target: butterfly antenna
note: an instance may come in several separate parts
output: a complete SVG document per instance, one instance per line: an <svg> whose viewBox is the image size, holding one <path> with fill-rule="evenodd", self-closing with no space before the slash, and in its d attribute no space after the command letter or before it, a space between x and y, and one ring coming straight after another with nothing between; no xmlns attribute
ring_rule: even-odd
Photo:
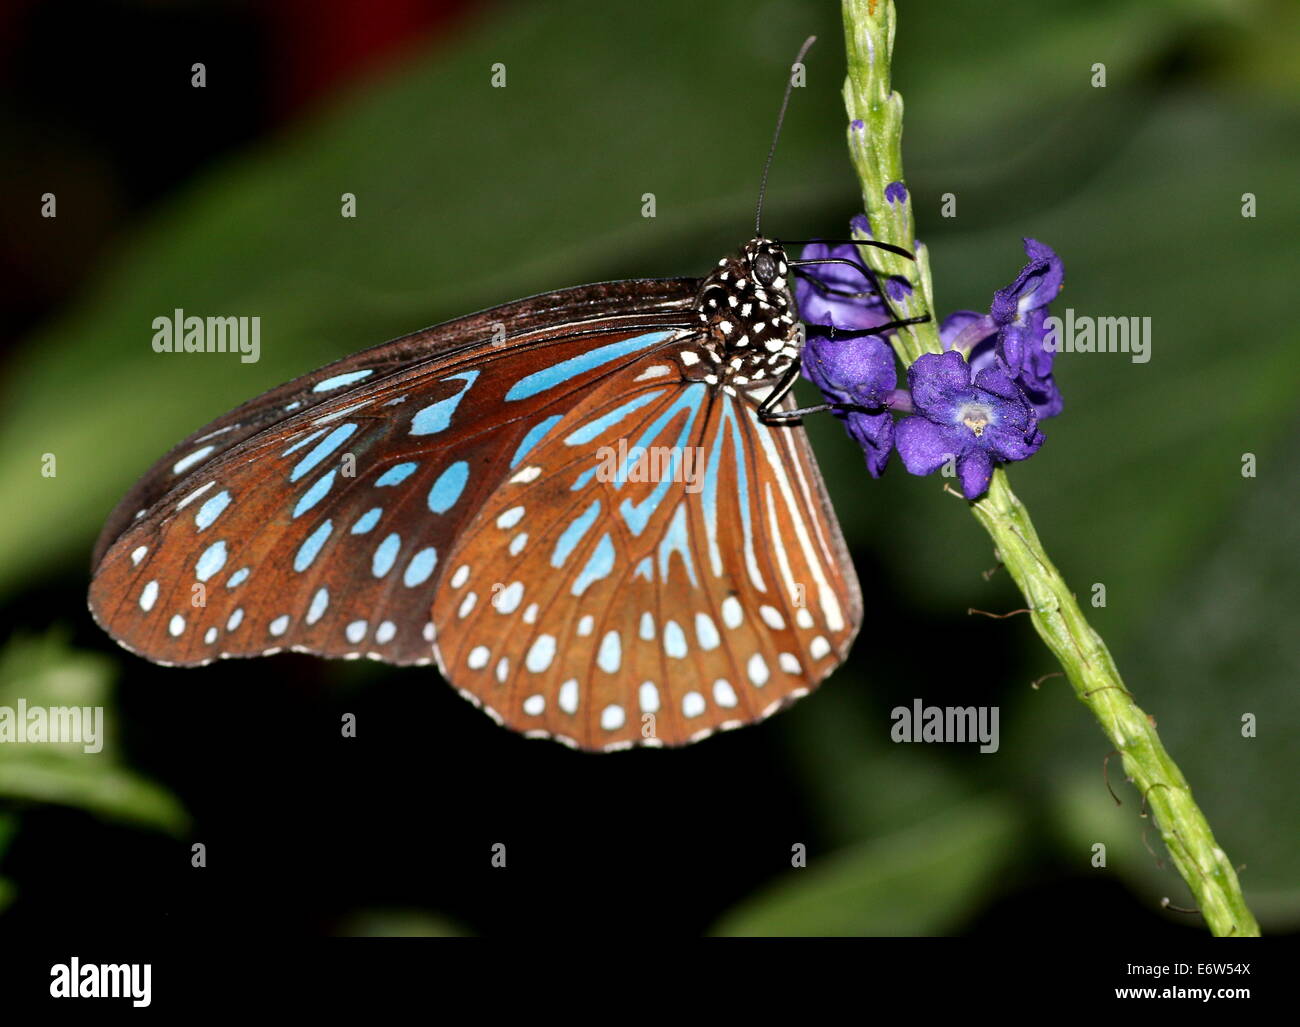
<svg viewBox="0 0 1300 1027"><path fill-rule="evenodd" d="M774 136L763 167L756 211L755 230L756 237L761 236L761 218L769 171L780 135L783 121L794 84L794 67L801 64L806 54L816 40L816 36L809 36L802 45L792 65L779 111Z"/></svg>

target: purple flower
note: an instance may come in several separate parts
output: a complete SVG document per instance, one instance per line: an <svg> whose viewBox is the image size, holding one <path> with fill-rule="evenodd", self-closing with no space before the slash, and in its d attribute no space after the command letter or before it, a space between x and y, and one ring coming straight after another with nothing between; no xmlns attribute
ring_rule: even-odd
<svg viewBox="0 0 1300 1027"><path fill-rule="evenodd" d="M922 354L907 371L916 414L899 421L895 431L897 449L909 473L927 476L953 458L964 496L971 500L986 492L995 464L1025 459L1039 449L1043 441L1034 410L1019 387L999 365L988 366L972 376L972 367L960 353L951 351L943 354Z"/></svg>
<svg viewBox="0 0 1300 1027"><path fill-rule="evenodd" d="M894 423L887 406L891 402L897 381L895 358L890 346L877 336L850 335L832 338L822 334L809 334L802 355L802 374L817 386L829 402L852 409L835 412L846 423L846 429L864 451L869 474L877 478L883 473L894 444Z"/></svg>
<svg viewBox="0 0 1300 1027"><path fill-rule="evenodd" d="M808 324L845 330L862 330L872 328L891 320L870 279L856 269L845 264L828 263L812 267L809 274L796 279L796 296L800 319ZM801 258L808 259L840 258L862 263L857 247L851 244L831 245L824 243L812 243L804 247Z"/></svg>
<svg viewBox="0 0 1300 1027"><path fill-rule="evenodd" d="M1063 264L1051 248L1031 238L1025 238L1025 250L1030 259L1010 286L995 292L989 314L983 315L970 311L959 311L949 316L942 325L941 337L945 350L954 350L966 355L975 374L995 363L1024 391L1039 418L1051 417L1062 412L1063 401L1053 376L1054 352L1045 346L1047 306L1060 290L1063 280Z"/></svg>

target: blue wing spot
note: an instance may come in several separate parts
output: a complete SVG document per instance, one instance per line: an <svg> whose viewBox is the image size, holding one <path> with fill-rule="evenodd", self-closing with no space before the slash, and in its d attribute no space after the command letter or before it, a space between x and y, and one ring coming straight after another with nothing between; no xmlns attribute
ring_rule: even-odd
<svg viewBox="0 0 1300 1027"><path fill-rule="evenodd" d="M556 415L543 420L530 429L521 442L510 462L510 467L513 468L518 465L525 455L536 446L539 441L562 419L562 415Z"/></svg>
<svg viewBox="0 0 1300 1027"><path fill-rule="evenodd" d="M404 462L387 469L375 482L376 487L382 487L398 485L407 479L417 469L418 464L414 462Z"/></svg>
<svg viewBox="0 0 1300 1027"><path fill-rule="evenodd" d="M225 587L232 589L237 587L247 580L251 572L249 567L243 567L230 576Z"/></svg>
<svg viewBox="0 0 1300 1027"><path fill-rule="evenodd" d="M681 627L674 620L670 620L665 623L663 630L663 644L666 654L670 657L677 659L684 659L687 654L687 645L685 635Z"/></svg>
<svg viewBox="0 0 1300 1027"><path fill-rule="evenodd" d="M354 371L333 376L318 383L314 386L312 391L318 393L332 390L344 386L352 384L365 378L374 373L372 369Z"/></svg>
<svg viewBox="0 0 1300 1027"><path fill-rule="evenodd" d="M350 529L350 533L354 535L359 535L364 534L372 530L378 521L382 513L382 507L374 507L369 510L360 517Z"/></svg>
<svg viewBox="0 0 1300 1027"><path fill-rule="evenodd" d="M414 587L424 583L431 575L436 566L437 560L436 548L430 547L420 551L412 558L403 575L403 583L408 587Z"/></svg>
<svg viewBox="0 0 1300 1027"><path fill-rule="evenodd" d="M197 562L195 570L196 576L200 581L206 581L221 570L227 560L227 543L223 540L213 544L206 549Z"/></svg>
<svg viewBox="0 0 1300 1027"><path fill-rule="evenodd" d="M314 432L308 434L293 444L282 453L281 456L288 456L307 445L324 434L329 429L321 428Z"/></svg>
<svg viewBox="0 0 1300 1027"><path fill-rule="evenodd" d="M433 434L444 430L449 426L459 404L480 373L476 371L469 371L464 373L450 376L442 381L462 380L466 383L454 394L419 410L413 417L410 434L415 435Z"/></svg>
<svg viewBox="0 0 1300 1027"><path fill-rule="evenodd" d="M583 445L597 438L607 430L630 414L643 407L664 393L662 389L642 394L577 429L565 438L565 443L570 446Z"/></svg>
<svg viewBox="0 0 1300 1027"><path fill-rule="evenodd" d="M703 650L712 650L720 646L720 637L714 622L708 614L700 612L696 614L696 636Z"/></svg>
<svg viewBox="0 0 1300 1027"><path fill-rule="evenodd" d="M609 631L603 638L598 654L597 661L602 670L612 674L617 672L621 664L621 644L619 631Z"/></svg>
<svg viewBox="0 0 1300 1027"><path fill-rule="evenodd" d="M672 337L674 331L658 331L637 336L598 348L550 366L523 378L514 384L504 397L508 401L525 399L554 387L615 360L655 345Z"/></svg>
<svg viewBox="0 0 1300 1027"><path fill-rule="evenodd" d="M601 507L600 501L596 500L580 515L569 524L558 540L550 562L553 567L558 568L564 564L580 541L599 515Z"/></svg>
<svg viewBox="0 0 1300 1027"><path fill-rule="evenodd" d="M647 449L682 409L690 411L671 450L671 464L654 490L639 505L625 499L619 509L630 530L637 536L641 535L653 515L675 481L679 479L683 448L693 427L708 388L703 382L686 387L682 394L642 435L635 445L629 447L629 453ZM627 467L623 466L617 475L618 487L627 480Z"/></svg>
<svg viewBox="0 0 1300 1027"><path fill-rule="evenodd" d="M305 540L296 553L293 565L295 572L302 572L310 566L317 556L332 532L332 520L326 520Z"/></svg>
<svg viewBox="0 0 1300 1027"><path fill-rule="evenodd" d="M589 469L581 474L575 481L571 487L571 491L576 491L586 487L586 486L596 474L600 465Z"/></svg>
<svg viewBox="0 0 1300 1027"><path fill-rule="evenodd" d="M290 475L289 480L293 484L305 475L342 445L358 428L357 423L343 424L333 430L296 465Z"/></svg>
<svg viewBox="0 0 1300 1027"><path fill-rule="evenodd" d="M445 513L458 501L468 480L469 467L466 461L458 461L447 468L440 476L429 491L428 506L431 511L438 514Z"/></svg>
<svg viewBox="0 0 1300 1027"><path fill-rule="evenodd" d="M674 551L680 554L692 586L699 587L688 540L685 503L679 503L668 529L658 547L659 571L662 581L668 582L671 557Z"/></svg>
<svg viewBox="0 0 1300 1027"><path fill-rule="evenodd" d="M377 578L382 578L391 570L399 551L401 542L400 535L396 533L392 533L385 538L375 550L372 561L372 574Z"/></svg>
<svg viewBox="0 0 1300 1027"><path fill-rule="evenodd" d="M230 492L224 490L203 503L196 514L195 521L197 529L201 531L212 524L231 502Z"/></svg>
<svg viewBox="0 0 1300 1027"><path fill-rule="evenodd" d="M293 510L292 517L295 519L314 506L327 495L334 481L336 469L331 469L328 473L319 478L300 499Z"/></svg>
<svg viewBox="0 0 1300 1027"><path fill-rule="evenodd" d="M615 560L615 548L609 533L605 533L600 540L586 566L575 581L570 593L576 596L582 595L592 583L609 575L613 568Z"/></svg>

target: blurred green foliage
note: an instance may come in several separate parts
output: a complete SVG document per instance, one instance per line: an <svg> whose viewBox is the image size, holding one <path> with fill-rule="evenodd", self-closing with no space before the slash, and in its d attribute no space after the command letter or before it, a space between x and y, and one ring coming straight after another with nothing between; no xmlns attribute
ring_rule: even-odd
<svg viewBox="0 0 1300 1027"><path fill-rule="evenodd" d="M165 789L123 766L118 727L110 686L114 670L112 662L96 654L71 651L56 632L45 638L14 638L0 654L0 707L16 710L21 698L27 709L61 707L103 708L102 730L91 753L82 742L26 741L0 745L0 798L25 803L51 803L79 808L106 817L179 834L187 825L187 814L174 797ZM0 821L0 853L4 849L5 831Z"/></svg>
<svg viewBox="0 0 1300 1027"><path fill-rule="evenodd" d="M1297 748L1287 737L1296 722L1297 462L1289 452L1299 413L1300 332L1293 316L1300 121L1296 92L1297 8L1286 3L1168 0L1156 3L1008 1L997 6L901 2L894 78L907 103L905 154L921 234L930 246L939 308L982 307L1022 264L1021 235L1052 244L1066 261L1065 304L1081 314L1152 317L1153 360L1140 366L1122 355L1062 356L1057 371L1068 404L1041 454L1012 474L1049 551L1081 595L1104 582L1109 600L1094 621L1196 792L1267 932L1300 925L1300 885L1295 868ZM858 206L843 144L840 35L835 4L662 2L639 11L632 27L595 1L512 6L269 143L213 169L157 210L72 310L33 340L10 369L0 421L0 484L8 497L0 541L0 588L12 596L33 579L83 560L102 518L142 469L177 439L245 398L319 364L417 327L543 289L608 278L697 273L745 238L784 67L805 33L818 32L807 89L795 97L773 173L764 227L779 237L838 233ZM927 752L895 746L845 699L874 685L863 675L785 715L792 762L833 854L771 883L715 926L720 933L932 933L952 929L991 886L1033 801L1059 851L1085 869L1095 841L1110 848L1110 866L1151 902L1182 887L1143 847L1139 797L1112 780L1125 803L1117 809L1101 783L1102 736L1063 688L1015 686L994 776L961 775ZM837 424L821 422L813 435L851 544L885 564L907 602L936 614L1017 606L1009 582L979 576L993 561L979 527L936 482L893 473L873 484ZM184 816L167 794L105 759L21 764L0 750L0 794L83 806L174 830ZM161 358L149 349L151 319L180 306L190 313L261 314L263 358L253 366L222 355ZM28 640L5 653L0 693L29 695L68 680L107 701L104 663ZM1027 625L1011 619L986 629L1017 634L1028 666L1052 670ZM439 922L357 928L357 933L450 932ZM507 64L508 88L486 87L494 61ZM358 219L338 217L341 193L357 195ZM939 218L941 194L957 195L957 218ZM39 476L43 452L58 455L58 477ZM642 193L656 193L658 217L641 218ZM1094 62L1107 64L1107 88L1089 86ZM1241 737L1242 714L1257 715L1258 738ZM1242 477L1242 454L1258 455L1258 477ZM1240 216L1246 192L1258 197L1258 218Z"/></svg>

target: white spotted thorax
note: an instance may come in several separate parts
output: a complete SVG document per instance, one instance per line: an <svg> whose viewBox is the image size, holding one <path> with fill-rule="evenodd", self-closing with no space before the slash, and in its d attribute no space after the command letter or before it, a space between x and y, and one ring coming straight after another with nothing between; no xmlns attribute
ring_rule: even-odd
<svg viewBox="0 0 1300 1027"><path fill-rule="evenodd" d="M697 317L708 327L709 335L703 346L716 365L704 381L740 388L779 380L799 357L799 338L797 308L790 286L790 268L781 244L758 236L744 245L737 256L724 258L701 285L696 302Z"/></svg>

